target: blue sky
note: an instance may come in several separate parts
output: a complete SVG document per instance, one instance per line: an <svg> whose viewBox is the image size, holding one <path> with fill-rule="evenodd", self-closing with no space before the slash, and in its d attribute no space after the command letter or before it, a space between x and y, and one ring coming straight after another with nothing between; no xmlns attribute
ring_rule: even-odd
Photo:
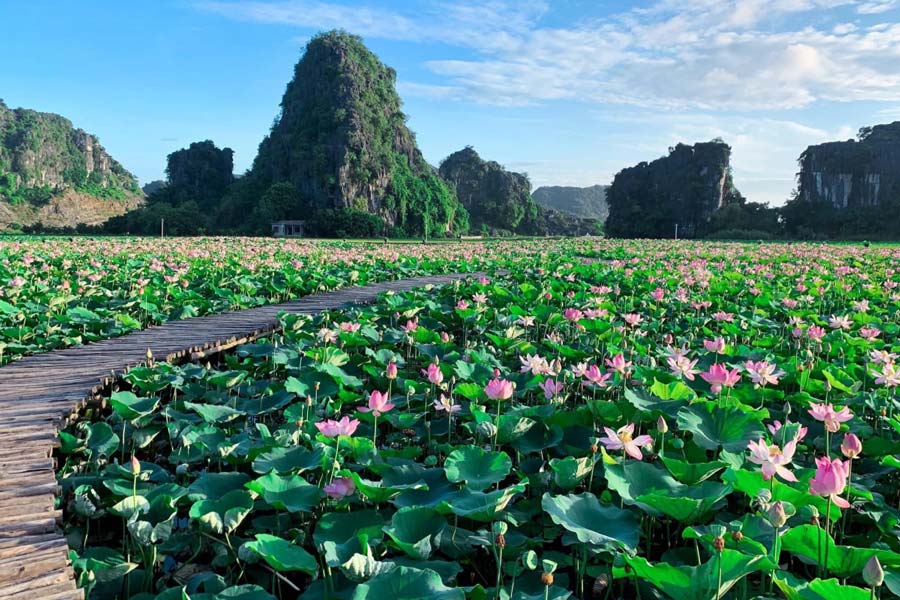
<svg viewBox="0 0 900 600"><path fill-rule="evenodd" d="M398 85L411 126L427 159L434 163L466 145L512 169L529 173L535 186L607 184L619 169L664 155L671 144L723 137L732 147L736 185L751 200L781 204L793 189L797 157L808 144L852 137L860 126L900 119L900 0L650 0L632 3L596 0L488 0L481 2L406 0L186 0L82 1L0 0L0 56L0 96L7 104L63 114L80 127L98 135L104 146L143 182L163 177L166 153L206 138L235 150L236 172L248 168L277 111L281 95L307 40L317 31L339 27L363 36L369 47L398 72Z"/></svg>

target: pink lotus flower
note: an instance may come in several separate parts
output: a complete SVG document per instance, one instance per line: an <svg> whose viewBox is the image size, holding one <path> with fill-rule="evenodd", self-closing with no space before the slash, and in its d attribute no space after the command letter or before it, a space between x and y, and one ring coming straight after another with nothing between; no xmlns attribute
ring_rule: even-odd
<svg viewBox="0 0 900 600"><path fill-rule="evenodd" d="M534 326L535 322L535 316L520 316L516 323L524 327Z"/></svg>
<svg viewBox="0 0 900 600"><path fill-rule="evenodd" d="M343 322L339 324L339 329L343 332L354 332L358 331L361 327L360 323L347 322Z"/></svg>
<svg viewBox="0 0 900 600"><path fill-rule="evenodd" d="M611 378L611 373L607 372L607 373L602 372L597 365L590 365L583 369L581 375L586 381L582 383L585 385L591 383L601 389L607 387L608 383L606 382Z"/></svg>
<svg viewBox="0 0 900 600"><path fill-rule="evenodd" d="M778 385L780 377L785 375L784 370L776 369L776 365L765 361L748 361L743 364L753 383L762 387L769 385Z"/></svg>
<svg viewBox="0 0 900 600"><path fill-rule="evenodd" d="M490 381L484 388L485 392L490 399L495 400L505 400L511 398L513 395L515 387L513 383L505 379L495 378Z"/></svg>
<svg viewBox="0 0 900 600"><path fill-rule="evenodd" d="M853 418L853 414L846 406L838 411L834 411L833 404L811 404L811 408L807 412L817 420L823 422L827 431L831 433L839 432L840 424Z"/></svg>
<svg viewBox="0 0 900 600"><path fill-rule="evenodd" d="M439 399L434 401L433 406L437 412L448 412L450 415L455 414L460 411L462 407L458 404L454 403L454 401L443 394L441 394Z"/></svg>
<svg viewBox="0 0 900 600"><path fill-rule="evenodd" d="M718 311L712 315L715 320L719 322L723 322L722 321L731 323L734 319L734 315L730 313L723 311Z"/></svg>
<svg viewBox="0 0 900 600"><path fill-rule="evenodd" d="M691 381L695 380L695 375L701 372L695 368L698 361L697 359L691 360L684 356L680 356L676 358L670 357L666 359L672 373L673 374Z"/></svg>
<svg viewBox="0 0 900 600"><path fill-rule="evenodd" d="M840 448L844 456L848 458L853 459L860 455L862 451L862 443L856 435L852 433L845 434L842 442Z"/></svg>
<svg viewBox="0 0 900 600"><path fill-rule="evenodd" d="M723 387L733 387L741 378L739 371L736 367L730 371L722 364L712 364L707 372L700 373L701 378L710 384L712 393L720 393Z"/></svg>
<svg viewBox="0 0 900 600"><path fill-rule="evenodd" d="M783 451L776 444L768 445L761 437L758 442L749 441L748 448L750 452L749 461L760 466L765 480L769 480L776 474L786 481L797 482L796 476L787 469L787 465L791 463L796 450L796 441L792 440L786 443Z"/></svg>
<svg viewBox="0 0 900 600"><path fill-rule="evenodd" d="M398 367L394 361L390 361L385 370L385 377L392 380L398 378Z"/></svg>
<svg viewBox="0 0 900 600"><path fill-rule="evenodd" d="M412 333L416 331L418 327L418 323L417 319L412 319L407 321L403 328L406 333Z"/></svg>
<svg viewBox="0 0 900 600"><path fill-rule="evenodd" d="M638 460L642 460L642 456L641 447L650 447L652 440L651 436L647 435L641 435L635 438L632 437L635 429L635 424L631 423L622 427L615 431L607 427L603 427L607 435L598 440L609 450L618 450L623 449L629 455Z"/></svg>
<svg viewBox="0 0 900 600"><path fill-rule="evenodd" d="M812 325L807 330L807 334L809 338L816 342L821 342L824 337L826 333L822 327L816 325Z"/></svg>
<svg viewBox="0 0 900 600"><path fill-rule="evenodd" d="M551 379L547 379L539 386L544 392L545 399L549 400L558 396L562 392L564 388L563 384Z"/></svg>
<svg viewBox="0 0 900 600"><path fill-rule="evenodd" d="M725 343L724 339L720 336L712 340L703 340L704 348L709 352L713 352L719 354L723 353L725 347Z"/></svg>
<svg viewBox="0 0 900 600"><path fill-rule="evenodd" d="M611 359L606 359L605 362L606 365L622 375L626 375L627 371L632 365L632 361L626 361L623 354L619 353Z"/></svg>
<svg viewBox="0 0 900 600"><path fill-rule="evenodd" d="M340 499L352 495L356 489L354 480L348 477L335 478L331 483L324 486L323 491L330 497L334 499Z"/></svg>
<svg viewBox="0 0 900 600"><path fill-rule="evenodd" d="M352 436L359 424L359 419L351 419L345 415L340 421L330 419L325 421L315 423L315 425L324 436L331 438L341 436Z"/></svg>
<svg viewBox="0 0 900 600"><path fill-rule="evenodd" d="M870 361L876 364L881 364L894 363L898 357L897 353L892 353L885 350L870 350L869 357Z"/></svg>
<svg viewBox="0 0 900 600"><path fill-rule="evenodd" d="M430 363L427 368L422 370L422 374L426 376L429 382L435 385L440 385L443 381L444 377L442 371L437 363Z"/></svg>
<svg viewBox="0 0 900 600"><path fill-rule="evenodd" d="M364 413L371 412L376 418L389 411L395 407L395 405L389 402L389 395L376 390L370 393L368 401L368 406L358 408L359 411Z"/></svg>
<svg viewBox="0 0 900 600"><path fill-rule="evenodd" d="M581 320L584 316L582 311L578 309L574 308L567 308L564 312L564 317L567 321L574 322Z"/></svg>
<svg viewBox="0 0 900 600"><path fill-rule="evenodd" d="M629 313L624 315L624 319L627 325L631 327L635 327L639 325L643 321L643 317L641 315L634 313Z"/></svg>
<svg viewBox="0 0 900 600"><path fill-rule="evenodd" d="M481 293L477 293L472 296L473 301L477 304L482 304L486 302L488 298L485 294Z"/></svg>
<svg viewBox="0 0 900 600"><path fill-rule="evenodd" d="M878 328L861 327L859 331L860 336L869 341L873 341L880 336L881 332Z"/></svg>
<svg viewBox="0 0 900 600"><path fill-rule="evenodd" d="M659 288L654 289L650 294L653 299L657 302L662 301L665 295L665 291L661 288L657 287Z"/></svg>
<svg viewBox="0 0 900 600"><path fill-rule="evenodd" d="M532 355L529 354L524 357L519 357L521 365L520 373L530 372L534 375L546 374L551 369L546 359L536 354Z"/></svg>
<svg viewBox="0 0 900 600"><path fill-rule="evenodd" d="M842 461L836 458L832 459L822 457L816 459L817 470L810 483L809 489L812 494L830 498L838 507L846 508L851 505L840 496L846 487L849 473L850 461Z"/></svg>
<svg viewBox="0 0 900 600"><path fill-rule="evenodd" d="M464 310L468 309L470 305L468 301L464 300L459 300L457 303L456 308L460 310Z"/></svg>
<svg viewBox="0 0 900 600"><path fill-rule="evenodd" d="M840 329L849 330L852 325L852 321L848 317L844 316L836 316L832 315L829 319L829 326L833 329Z"/></svg>
<svg viewBox="0 0 900 600"><path fill-rule="evenodd" d="M894 363L884 363L880 371L873 369L872 373L875 377L875 383L879 385L883 385L889 388L900 386L900 371Z"/></svg>

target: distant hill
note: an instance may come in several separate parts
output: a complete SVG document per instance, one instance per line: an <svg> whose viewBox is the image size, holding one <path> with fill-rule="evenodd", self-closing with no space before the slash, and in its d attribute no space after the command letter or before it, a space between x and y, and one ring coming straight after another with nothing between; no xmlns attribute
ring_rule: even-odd
<svg viewBox="0 0 900 600"><path fill-rule="evenodd" d="M543 186L536 189L531 193L537 205L572 215L576 217L596 219L604 222L609 212L606 200L606 193L609 186L601 185L594 185L587 187L553 186Z"/></svg>
<svg viewBox="0 0 900 600"><path fill-rule="evenodd" d="M282 99L281 110L268 136L262 141L251 170L235 184L223 210L222 225L231 227L246 221L249 213L257 231L263 228L268 220L307 218L316 234L330 234L329 225L338 221L357 222L377 235L442 235L467 229L466 213L432 167L424 159L408 126L395 88L397 72L385 65L363 43L361 38L338 30L316 35L308 44Z"/></svg>
<svg viewBox="0 0 900 600"><path fill-rule="evenodd" d="M643 162L618 172L607 192L609 212L605 227L606 234L615 237L636 237L659 238L674 237L676 224L681 237L698 237L706 234L710 227L713 214L728 204L741 202L742 198L732 182L730 164L731 149L721 138L708 142L689 145L680 143L669 149L668 155L649 162Z"/></svg>
<svg viewBox="0 0 900 600"><path fill-rule="evenodd" d="M460 202L469 213L470 225L473 231L488 230L502 230L522 234L536 233L540 213L530 193L531 185L526 175L505 170L498 162L483 160L473 148L469 146L450 155L441 162L439 172L443 180L451 186Z"/></svg>
<svg viewBox="0 0 900 600"><path fill-rule="evenodd" d="M0 100L0 227L32 225L39 223L52 227L73 227L79 224L99 224L143 203L143 195L134 176L108 154L95 137L81 129L76 129L69 120L59 115L20 108L10 109Z"/></svg>

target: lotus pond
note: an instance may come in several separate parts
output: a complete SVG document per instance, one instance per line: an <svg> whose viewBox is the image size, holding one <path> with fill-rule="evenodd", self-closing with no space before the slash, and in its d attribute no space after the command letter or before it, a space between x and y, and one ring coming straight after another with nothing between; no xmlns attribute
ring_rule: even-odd
<svg viewBox="0 0 900 600"><path fill-rule="evenodd" d="M900 459L900 420L897 416L900 249L879 247L597 241L576 250L613 260L591 263L575 257L576 248L483 260L487 278L381 297L377 304L310 317L285 314L283 334L241 347L215 364L156 364L131 370L106 400L61 434L59 469L65 527L78 580L92 598L155 600L385 599L412 600L615 598L857 600L900 594Z"/></svg>
<svg viewBox="0 0 900 600"><path fill-rule="evenodd" d="M406 245L242 238L179 238L163 240L144 238L63 239L59 238L14 238L0 242L0 365L25 355L113 337L167 321L257 306L320 291L418 275L470 270L493 258L540 250L548 244L539 242Z"/></svg>

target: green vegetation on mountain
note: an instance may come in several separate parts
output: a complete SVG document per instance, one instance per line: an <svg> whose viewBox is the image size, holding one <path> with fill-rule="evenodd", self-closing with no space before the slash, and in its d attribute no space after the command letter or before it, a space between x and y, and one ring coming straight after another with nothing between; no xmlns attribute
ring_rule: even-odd
<svg viewBox="0 0 900 600"><path fill-rule="evenodd" d="M467 230L467 214L431 166L424 160L408 127L395 86L396 74L365 47L361 38L337 30L317 35L308 44L281 101L281 111L267 137L262 142L252 168L226 198L218 224L226 228L238 227L246 214L257 213L250 226L259 232L262 216L277 215L284 218L305 218L325 224L329 219L316 219L319 212L345 223L366 222L365 230L375 221L362 215L374 216L380 223L378 235L443 235ZM294 206L279 203L279 209L260 204L269 189L289 183L296 192Z"/></svg>
<svg viewBox="0 0 900 600"><path fill-rule="evenodd" d="M11 109L0 99L0 227L8 225L32 225L42 220L58 225L74 226L80 223L96 223L137 204L142 195L135 178L107 153L94 136L74 127L69 120L59 115L21 108ZM79 200L85 200L86 209L79 214ZM97 200L111 200L105 206Z"/></svg>
<svg viewBox="0 0 900 600"><path fill-rule="evenodd" d="M537 204L542 207L559 211L580 218L596 219L602 222L607 218L609 212L606 200L607 185L594 185L587 187L557 186L543 186L536 189L531 193Z"/></svg>
<svg viewBox="0 0 900 600"><path fill-rule="evenodd" d="M722 207L734 203L740 204L742 199L732 182L730 167L730 148L724 141L717 139L709 142L692 145L680 144L670 149L668 155L651 162L642 162L619 172L607 192L609 212L605 228L608 234L617 237L632 237L651 238L674 237L677 225L681 237L698 237L708 234L712 229L710 224L713 214Z"/></svg>
<svg viewBox="0 0 900 600"><path fill-rule="evenodd" d="M539 210L531 195L531 183L526 175L508 171L495 161L484 161L470 145L444 159L440 164L439 173L455 192L460 202L469 213L470 224L474 231L487 232L494 230L504 230L520 234L536 234L540 220Z"/></svg>

